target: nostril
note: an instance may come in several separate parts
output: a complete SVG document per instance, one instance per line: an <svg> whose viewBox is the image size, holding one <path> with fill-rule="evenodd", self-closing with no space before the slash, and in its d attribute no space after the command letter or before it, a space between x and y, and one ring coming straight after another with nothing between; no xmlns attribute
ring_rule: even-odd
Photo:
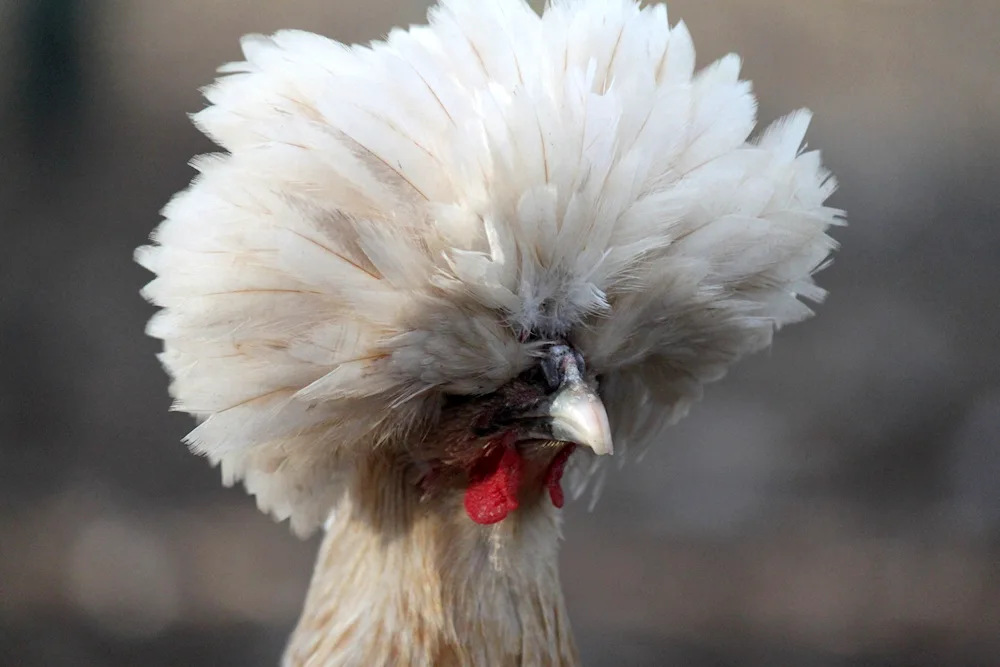
<svg viewBox="0 0 1000 667"><path fill-rule="evenodd" d="M560 367L560 359L556 356L551 355L542 359L540 366L549 391L553 391L558 388L561 382L562 373Z"/></svg>
<svg viewBox="0 0 1000 667"><path fill-rule="evenodd" d="M554 391L568 382L577 382L583 379L586 374L584 358L580 352L564 342L554 342L549 346L544 357L540 361L539 366L544 377L549 391Z"/></svg>

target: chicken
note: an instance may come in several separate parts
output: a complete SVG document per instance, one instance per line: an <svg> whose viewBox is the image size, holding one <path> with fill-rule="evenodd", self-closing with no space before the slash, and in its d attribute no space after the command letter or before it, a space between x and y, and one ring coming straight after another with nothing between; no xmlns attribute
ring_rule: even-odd
<svg viewBox="0 0 1000 667"><path fill-rule="evenodd" d="M226 152L196 159L197 179L163 209L164 220L136 259L156 275L143 294L160 309L147 331L162 342L176 408L200 421L185 442L220 468L226 485L241 481L263 509L304 535L323 525L325 534L305 608L283 658L286 666L570 666L579 664L559 583L557 561L564 471L585 482L607 457L652 445L736 359L768 346L776 329L811 315L799 297L818 302L825 294L811 279L836 245L826 232L843 214L823 204L836 187L817 154L801 150L810 113L794 112L752 139L756 102L733 54L695 74L693 41L682 22L670 27L664 5L641 7L632 0L553 0L540 18L523 0L444 0L429 11L428 25L399 30L368 46L347 46L300 30L243 38L244 62L226 65L194 122Z"/></svg>

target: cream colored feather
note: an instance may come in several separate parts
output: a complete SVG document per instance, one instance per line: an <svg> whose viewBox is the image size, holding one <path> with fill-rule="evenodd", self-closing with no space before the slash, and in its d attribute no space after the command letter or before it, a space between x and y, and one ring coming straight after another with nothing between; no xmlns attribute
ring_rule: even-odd
<svg viewBox="0 0 1000 667"><path fill-rule="evenodd" d="M522 0L445 0L429 14L429 25L394 31L382 42L350 47L302 31L244 38L244 62L225 66L223 77L205 92L211 106L193 116L196 124L226 151L194 162L201 175L164 209L164 221L136 259L156 275L143 294L162 309L149 324L149 334L162 339L176 408L201 419L187 443L221 467L226 483L242 480L263 508L305 534L324 522L358 456L433 425L444 395L491 392L528 367L537 349L527 333L568 337L600 375L617 448L647 446L740 357L769 345L774 330L811 314L799 297L817 301L824 295L810 278L836 245L824 232L842 213L823 204L836 187L815 153L801 151L810 113L797 111L750 141L757 105L733 55L695 73L693 41L682 22L671 28L663 4L642 8L632 0L555 0L540 19Z"/></svg>

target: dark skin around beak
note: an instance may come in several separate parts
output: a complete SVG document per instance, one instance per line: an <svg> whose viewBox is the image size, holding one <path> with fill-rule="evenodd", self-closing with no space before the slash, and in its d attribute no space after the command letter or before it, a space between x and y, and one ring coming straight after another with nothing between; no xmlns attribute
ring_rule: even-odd
<svg viewBox="0 0 1000 667"><path fill-rule="evenodd" d="M524 436L535 439L575 444L589 448L596 454L601 455L613 453L612 435L606 410L598 394L596 378L587 378L583 358L575 349L563 343L556 343L549 347L539 363L540 368L548 393L542 400L523 410L507 415L510 422L519 425Z"/></svg>

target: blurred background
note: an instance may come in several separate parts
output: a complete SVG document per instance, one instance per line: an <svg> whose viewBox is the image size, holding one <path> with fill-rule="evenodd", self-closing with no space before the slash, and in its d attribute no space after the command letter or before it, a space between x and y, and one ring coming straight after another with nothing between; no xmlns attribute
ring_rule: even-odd
<svg viewBox="0 0 1000 667"><path fill-rule="evenodd" d="M1000 665L1000 84L1000 2L988 0L672 0L671 18L688 22L703 65L732 50L740 53L760 99L762 122L804 105L817 112L809 139L842 182L834 203L849 210L850 227L835 232L844 249L819 281L832 292L817 318L782 332L772 351L741 363L645 461L613 474L592 514L581 501L569 509L563 560L564 587L587 666L950 667ZM316 548L260 514L241 490L222 488L216 472L180 444L190 419L168 412L167 382L154 357L159 345L142 334L152 310L137 294L149 277L130 257L158 221L158 209L193 176L185 162L212 147L187 121L219 64L239 58L238 36L292 26L346 41L366 41L424 17L423 0L5 0L0 3L0 584L0 666L275 666L300 607Z"/></svg>

